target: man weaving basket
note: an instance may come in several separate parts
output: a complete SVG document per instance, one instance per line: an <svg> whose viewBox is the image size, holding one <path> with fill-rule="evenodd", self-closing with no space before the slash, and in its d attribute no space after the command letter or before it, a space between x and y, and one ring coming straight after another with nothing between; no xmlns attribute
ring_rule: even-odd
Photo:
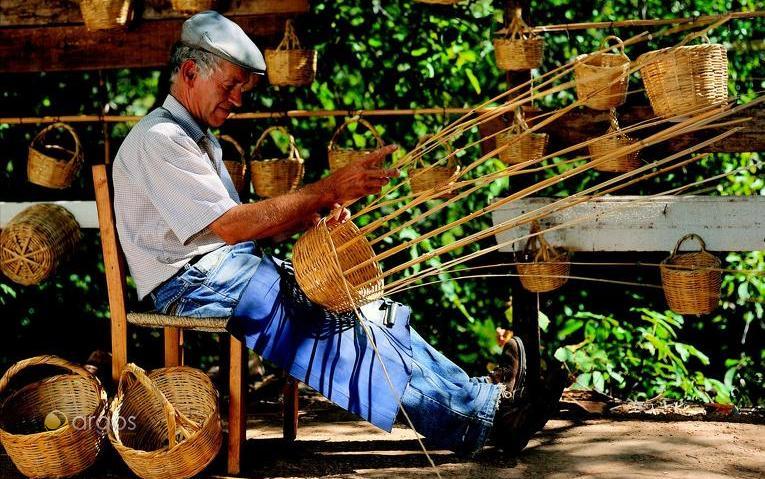
<svg viewBox="0 0 765 479"><path fill-rule="evenodd" d="M491 436L497 446L511 453L521 451L534 431L544 425L550 398L530 397L525 393L525 356L522 342L515 337L505 346L500 366L488 376L472 378L423 340L409 325L409 309L401 304L392 309L390 301L376 301L361 308L367 329L360 328L356 317L330 313L308 301L297 286L289 264L260 253L257 240L283 237L312 226L321 211L336 208L338 204L380 191L398 171L379 166L396 146L385 146L323 179L291 193L253 203L242 204L222 160L222 148L208 128L218 128L242 102L242 96L257 83L267 68L260 51L239 26L216 12L207 11L188 18L170 58L171 88L163 104L134 126L119 149L113 167L116 221L120 240L140 298L150 297L159 313L200 317L230 317L227 328L249 347L345 409L389 432L401 406L430 447L443 448L467 455L479 450ZM348 213L338 209L333 222L347 221ZM373 335L375 351L366 333Z"/></svg>

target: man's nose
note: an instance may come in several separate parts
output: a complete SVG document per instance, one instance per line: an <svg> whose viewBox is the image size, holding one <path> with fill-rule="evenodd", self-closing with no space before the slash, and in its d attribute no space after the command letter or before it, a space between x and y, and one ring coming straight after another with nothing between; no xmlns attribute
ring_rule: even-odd
<svg viewBox="0 0 765 479"><path fill-rule="evenodd" d="M236 107L241 107L242 105L242 92L241 88L233 88L230 94L229 95L229 101Z"/></svg>

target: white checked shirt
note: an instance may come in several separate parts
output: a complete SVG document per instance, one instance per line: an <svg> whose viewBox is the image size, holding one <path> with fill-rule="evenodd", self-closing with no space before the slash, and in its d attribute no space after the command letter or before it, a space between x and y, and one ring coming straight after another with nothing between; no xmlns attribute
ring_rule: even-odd
<svg viewBox="0 0 765 479"><path fill-rule="evenodd" d="M162 106L148 114L132 128L119 149L113 166L114 206L119 240L126 257L130 272L136 283L139 298L143 298L160 284L174 275L195 256L215 250L226 244L207 227L224 213L241 202L230 177L222 161L222 149L216 138L209 132L204 132L184 107L169 94Z"/></svg>

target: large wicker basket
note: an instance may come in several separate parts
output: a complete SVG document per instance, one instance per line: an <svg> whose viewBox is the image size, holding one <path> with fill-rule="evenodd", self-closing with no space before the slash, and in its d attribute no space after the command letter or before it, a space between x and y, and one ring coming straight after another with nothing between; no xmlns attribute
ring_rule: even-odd
<svg viewBox="0 0 765 479"><path fill-rule="evenodd" d="M593 54L580 55L574 69L577 96L590 108L598 110L607 110L622 105L625 101L628 88L630 60L624 52L624 44L620 38L612 35L604 38L598 50L602 50L609 40L616 40L619 53L615 54L602 52Z"/></svg>
<svg viewBox="0 0 765 479"><path fill-rule="evenodd" d="M275 86L303 86L311 84L315 77L317 66L317 50L302 49L298 38L295 32L292 20L286 20L285 35L276 49L265 49L265 59L267 66L267 74L270 83Z"/></svg>
<svg viewBox="0 0 765 479"><path fill-rule="evenodd" d="M680 314L693 314L698 315L710 313L716 309L719 303L721 282L720 260L706 250L706 246L702 238L695 234L687 234L678 241L671 255L660 263L660 270L665 296L670 309ZM683 241L694 238L700 243L700 251L685 253L677 253Z"/></svg>
<svg viewBox="0 0 765 479"><path fill-rule="evenodd" d="M638 142L621 132L615 110L613 108L610 113L610 126L606 134L612 134L612 136L601 138L589 144L588 147L591 157L591 161L595 162L594 167L595 170L605 172L616 172L621 173L631 171L640 167L642 163L639 157L639 150L615 157L603 158L615 151Z"/></svg>
<svg viewBox="0 0 765 479"><path fill-rule="evenodd" d="M183 13L187 13L187 14L200 12L208 10L212 10L216 7L217 0L173 0L171 2L173 10Z"/></svg>
<svg viewBox="0 0 765 479"><path fill-rule="evenodd" d="M515 14L504 36L495 38L493 42L497 66L503 70L513 71L534 69L540 66L542 62L544 49L544 39L537 36L521 17L521 9L516 9Z"/></svg>
<svg viewBox="0 0 765 479"><path fill-rule="evenodd" d="M268 198L288 193L298 188L302 181L304 174L304 164L293 138L284 127L271 127L266 129L255 144L252 161L250 163L251 181L257 195L264 198ZM286 158L262 159L261 152L262 145L271 132L278 130L289 136L289 151Z"/></svg>
<svg viewBox="0 0 765 479"><path fill-rule="evenodd" d="M21 285L37 284L50 276L60 264L73 253L80 239L80 230L79 225L71 213L61 206L50 204L36 204L25 209L12 218L0 234L0 269L8 278Z"/></svg>
<svg viewBox="0 0 765 479"><path fill-rule="evenodd" d="M696 45L672 47L643 54L637 60L642 66L640 72L655 115L666 118L685 115L704 108L726 104L728 96L728 66L726 48L721 44L710 44L707 37L703 36L705 43Z"/></svg>
<svg viewBox="0 0 765 479"><path fill-rule="evenodd" d="M516 264L522 286L529 291L539 293L548 292L558 289L568 281L570 269L570 258L568 252L560 248L550 246L539 231L539 225L534 221L530 232L531 236L528 240L523 252L523 262Z"/></svg>
<svg viewBox="0 0 765 479"><path fill-rule="evenodd" d="M244 150L241 146L235 139L228 135L221 135L218 139L222 142L223 150L223 162L230 177L237 191L241 193L246 184L246 169L247 164Z"/></svg>
<svg viewBox="0 0 765 479"><path fill-rule="evenodd" d="M49 188L60 189L69 187L82 166L83 160L83 154L79 138L72 127L63 123L55 123L46 127L38 133L31 143L28 152L27 173L28 181L35 184ZM71 137L74 144L65 146L45 143L46 137L56 129L64 129Z"/></svg>
<svg viewBox="0 0 765 479"><path fill-rule="evenodd" d="M496 134L496 142L497 148L505 147L498 152L499 159L507 165L523 163L529 161L533 162L539 160L544 156L549 137L547 133L528 132L529 127L525 120L522 110L520 108L515 111L515 119L513 125L509 128Z"/></svg>
<svg viewBox="0 0 765 479"><path fill-rule="evenodd" d="M427 192L434 192L441 189L445 190L444 195L436 195L440 198L449 194L449 185L452 184L459 175L460 167L457 163L457 159L453 149L449 143L439 140L439 142L444 148L448 157L447 161L445 165L436 165L438 164L426 165L422 160L422 156L420 156L417 162L417 167L410 169L408 173L410 180L410 184L412 193L417 195ZM428 135L419 139L417 146L419 147L433 135ZM441 163L442 159L437 162Z"/></svg>
<svg viewBox="0 0 765 479"><path fill-rule="evenodd" d="M109 438L111 443L132 471L142 479L185 479L198 474L215 458L222 444L222 430L218 402L218 394L207 375L196 369L182 366L158 369L147 374L135 364L129 363L122 372L116 395L109 408Z"/></svg>
<svg viewBox="0 0 765 479"><path fill-rule="evenodd" d="M374 126L362 118L355 117L346 121L336 129L332 137L328 146L328 158L330 171L333 172L363 157L375 149L362 149L342 148L337 146L337 141L339 134L345 130L350 124L357 123L365 127L373 136L376 141L377 148L384 146L384 142Z"/></svg>
<svg viewBox="0 0 765 479"><path fill-rule="evenodd" d="M296 243L293 250L293 261L296 279L301 288L312 301L334 312L342 312L351 310L381 297L383 293L383 284L380 265L374 258L375 254L366 237L360 234L359 230L350 220L338 225L328 226L325 219L321 220L317 226L307 231Z"/></svg>
<svg viewBox="0 0 765 479"><path fill-rule="evenodd" d="M16 467L26 476L32 478L58 478L76 475L90 467L96 460L102 448L106 423L106 394L98 379L84 368L54 356L40 356L20 361L10 367L0 380L0 393L3 397L0 407L0 441ZM23 370L36 366L45 366L65 369L67 373L54 375L10 391L9 385L14 377Z"/></svg>
<svg viewBox="0 0 765 479"><path fill-rule="evenodd" d="M98 30L106 30L124 27L133 17L133 0L80 0L80 6L81 12L86 28L91 31Z"/></svg>

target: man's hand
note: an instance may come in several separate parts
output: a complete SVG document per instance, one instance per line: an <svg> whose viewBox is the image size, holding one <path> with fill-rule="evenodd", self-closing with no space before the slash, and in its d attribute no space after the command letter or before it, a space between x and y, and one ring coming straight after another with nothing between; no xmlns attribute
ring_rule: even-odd
<svg viewBox="0 0 765 479"><path fill-rule="evenodd" d="M367 195L379 193L382 187L388 183L390 179L399 176L399 170L382 168L385 157L397 149L397 145L387 145L370 153L338 170L324 180L334 196L335 202L342 203L356 199Z"/></svg>

